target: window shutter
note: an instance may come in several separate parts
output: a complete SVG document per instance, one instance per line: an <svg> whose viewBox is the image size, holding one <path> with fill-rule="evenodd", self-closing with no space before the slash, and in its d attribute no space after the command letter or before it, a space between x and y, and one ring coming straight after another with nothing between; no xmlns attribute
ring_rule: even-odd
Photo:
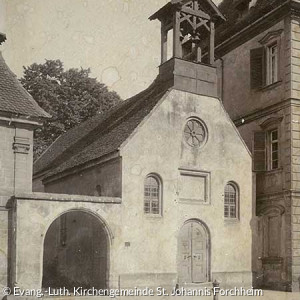
<svg viewBox="0 0 300 300"><path fill-rule="evenodd" d="M264 132L254 132L254 138L253 153L253 157L254 163L253 163L255 172L256 171L262 171L266 170L266 133Z"/></svg>
<svg viewBox="0 0 300 300"><path fill-rule="evenodd" d="M264 54L265 52L264 47L254 49L250 50L250 59L251 79L250 77L251 83L251 89L257 89L263 87L265 75L264 76L265 71L264 64Z"/></svg>

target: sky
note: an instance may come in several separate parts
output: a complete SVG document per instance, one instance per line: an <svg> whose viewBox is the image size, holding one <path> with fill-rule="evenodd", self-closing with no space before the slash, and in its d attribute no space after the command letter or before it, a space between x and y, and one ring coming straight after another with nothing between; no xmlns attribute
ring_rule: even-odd
<svg viewBox="0 0 300 300"><path fill-rule="evenodd" d="M0 0L0 32L4 32L7 36L7 40L0 48L7 63L18 77L22 76L24 66L28 66L33 63L41 63L48 59L60 59L64 64L65 68L90 68L92 76L104 83L111 89L117 91L123 99L127 98L148 87L157 75L160 61L160 26L159 21L149 21L148 18L161 7L166 4L169 0ZM219 1L215 1L217 5Z"/></svg>

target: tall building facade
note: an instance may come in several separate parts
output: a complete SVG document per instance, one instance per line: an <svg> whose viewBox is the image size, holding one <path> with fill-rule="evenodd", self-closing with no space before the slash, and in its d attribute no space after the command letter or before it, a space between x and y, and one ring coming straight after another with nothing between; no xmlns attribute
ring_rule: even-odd
<svg viewBox="0 0 300 300"><path fill-rule="evenodd" d="M259 0L255 1L243 0L239 1L225 0L219 7L227 18L227 22L218 30L216 52L219 59L218 63L219 77L219 94L227 111L230 115L251 152L253 157L253 170L256 175L256 183L254 187L256 195L256 211L257 221L252 224L254 234L253 247L253 268L255 281L258 286L275 289L288 290L299 290L300 272L300 105L300 1Z"/></svg>

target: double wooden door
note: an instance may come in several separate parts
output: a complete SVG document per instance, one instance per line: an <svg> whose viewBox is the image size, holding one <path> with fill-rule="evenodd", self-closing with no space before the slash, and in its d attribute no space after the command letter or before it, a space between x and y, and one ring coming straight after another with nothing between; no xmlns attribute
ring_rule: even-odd
<svg viewBox="0 0 300 300"><path fill-rule="evenodd" d="M181 230L179 235L178 246L178 272L179 282L184 283L200 283L209 281L209 245L208 234L204 226L200 223L196 221L190 221L183 226Z"/></svg>

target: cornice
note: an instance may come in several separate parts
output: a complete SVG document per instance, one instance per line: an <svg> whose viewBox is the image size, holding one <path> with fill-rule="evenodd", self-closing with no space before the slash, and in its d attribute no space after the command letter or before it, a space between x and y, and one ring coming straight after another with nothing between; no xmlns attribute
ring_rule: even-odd
<svg viewBox="0 0 300 300"><path fill-rule="evenodd" d="M20 116L17 114L11 114L0 112L0 122L3 121L1 122L9 123L10 126L13 123L23 124L35 126L42 126L43 122L42 120L38 119L28 118L24 116Z"/></svg>
<svg viewBox="0 0 300 300"><path fill-rule="evenodd" d="M283 29L279 29L279 30L272 31L267 33L259 42L260 44L264 45L268 43L275 38L279 38L283 31Z"/></svg>
<svg viewBox="0 0 300 300"><path fill-rule="evenodd" d="M217 45L215 49L216 54L219 58L223 56L232 50L243 44L251 39L256 36L260 33L276 24L289 15L295 15L300 16L300 3L295 3L294 1L288 0L270 12L266 14L241 30L226 40Z"/></svg>
<svg viewBox="0 0 300 300"><path fill-rule="evenodd" d="M12 198L13 200L18 201L40 201L63 202L88 202L95 203L116 204L121 204L122 202L122 198L118 197L101 197L82 195L59 194L47 193L16 193Z"/></svg>
<svg viewBox="0 0 300 300"><path fill-rule="evenodd" d="M293 99L289 98L278 103L267 107L262 109L257 110L241 116L233 120L234 124L238 127L267 116L271 114L273 114L291 105Z"/></svg>

